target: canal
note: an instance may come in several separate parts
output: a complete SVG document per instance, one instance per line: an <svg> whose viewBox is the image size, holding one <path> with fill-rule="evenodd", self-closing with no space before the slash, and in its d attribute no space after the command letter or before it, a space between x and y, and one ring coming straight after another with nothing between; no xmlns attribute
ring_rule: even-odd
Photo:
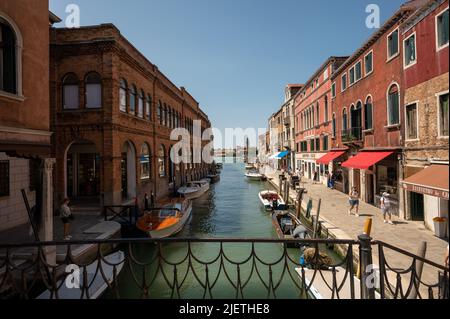
<svg viewBox="0 0 450 319"><path fill-rule="evenodd" d="M279 244L255 244L255 251L260 260L254 260L251 256L252 245L247 243L227 243L222 245L226 258L219 258L220 243L201 243L191 244L192 253L195 258L187 258L188 244L182 243L172 243L163 245L158 251L155 245L137 245L132 248L132 254L135 260L124 268L120 276L120 298L141 298L144 288L142 284L145 275L149 298L169 298L173 297L190 298L202 298L205 291L198 282L206 282L206 267L204 263L209 263L207 267L211 285L211 295L215 298L236 298L236 290L230 282L236 283L238 274L244 286L242 290L243 298L265 298L274 296L268 296L269 274L271 269L273 274L273 284L277 285L276 298L299 298L300 293L293 283L293 279L297 280L294 263L287 262L290 274L285 270L283 275L284 261L270 268L265 264L277 261L283 256L284 248ZM183 238L276 238L276 234L269 215L261 206L257 194L263 190L272 189L269 183L249 181L244 177L244 163L225 163L220 182L212 186L209 193L194 201L192 218L178 237ZM178 274L177 281L181 288L175 292L169 287L174 283L174 269ZM299 249L289 249L289 255L298 262L300 256ZM160 250L164 259L163 263L152 262ZM238 267L233 263L241 263L249 258L249 260Z"/></svg>

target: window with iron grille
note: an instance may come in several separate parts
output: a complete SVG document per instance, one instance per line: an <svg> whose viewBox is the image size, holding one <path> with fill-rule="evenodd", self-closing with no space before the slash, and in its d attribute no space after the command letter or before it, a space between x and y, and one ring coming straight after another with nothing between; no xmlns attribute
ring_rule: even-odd
<svg viewBox="0 0 450 319"><path fill-rule="evenodd" d="M10 186L9 165L9 161L5 160L7 161L0 161L0 197L9 196L10 192Z"/></svg>

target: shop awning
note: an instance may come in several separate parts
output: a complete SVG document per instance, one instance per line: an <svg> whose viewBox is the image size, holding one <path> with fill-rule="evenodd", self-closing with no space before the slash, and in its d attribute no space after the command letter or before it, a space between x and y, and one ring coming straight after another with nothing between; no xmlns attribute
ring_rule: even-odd
<svg viewBox="0 0 450 319"><path fill-rule="evenodd" d="M279 152L277 152L275 153L268 158L270 159L277 159L279 154L281 153Z"/></svg>
<svg viewBox="0 0 450 319"><path fill-rule="evenodd" d="M343 167L366 170L370 168L372 166L386 158L394 153L395 152L361 152L347 161L342 164Z"/></svg>
<svg viewBox="0 0 450 319"><path fill-rule="evenodd" d="M435 164L411 176L402 182L404 189L412 192L419 193L436 197L442 198L448 200L449 198L449 165L439 165Z"/></svg>
<svg viewBox="0 0 450 319"><path fill-rule="evenodd" d="M324 156L317 160L317 163L326 165L346 153L343 151L339 151L337 152L330 152Z"/></svg>
<svg viewBox="0 0 450 319"><path fill-rule="evenodd" d="M277 157L279 159L281 159L285 157L289 154L289 151L284 151L280 153L279 153Z"/></svg>

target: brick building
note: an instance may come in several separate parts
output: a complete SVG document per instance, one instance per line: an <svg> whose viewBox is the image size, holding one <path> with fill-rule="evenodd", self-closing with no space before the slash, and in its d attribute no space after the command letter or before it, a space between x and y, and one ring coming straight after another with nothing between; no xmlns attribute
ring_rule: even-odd
<svg viewBox="0 0 450 319"><path fill-rule="evenodd" d="M405 213L405 218L424 221L427 228L434 229L433 217L448 217L448 205L449 195L448 191L449 133L448 119L449 89L449 1L435 0L429 2L405 21L400 29L404 51L403 60L404 85L405 91L403 113L405 117L404 183L403 198L403 209Z"/></svg>
<svg viewBox="0 0 450 319"><path fill-rule="evenodd" d="M189 130L191 137L194 132L194 121L200 120L202 132L211 126L208 117L200 108L198 102L183 88L178 88L127 40L113 24L103 24L75 29L52 29L50 42L51 65L50 72L52 128L55 133L53 139L53 152L57 159L56 172L56 187L58 200L68 195L77 202L101 204L119 204L131 202L136 197L141 201L144 195L154 193L158 200L167 197L187 180L197 179L205 175L208 168L206 164L181 163L176 165L170 159L170 150L176 142L169 139L173 128L183 127Z"/></svg>
<svg viewBox="0 0 450 319"><path fill-rule="evenodd" d="M335 156L340 156L333 160L333 171L337 179L336 188L341 191L348 193L352 187L356 187L360 194L361 199L368 203L378 206L382 192L389 192L393 203L395 215L399 215L400 203L400 181L402 177L402 168L401 163L403 142L402 127L404 117L401 111L403 103L404 90L402 34L400 28L405 19L414 12L425 1L410 1L404 5L373 34L332 76L332 97L333 119L334 123L332 145Z"/></svg>
<svg viewBox="0 0 450 319"><path fill-rule="evenodd" d="M23 225L30 225L30 221L22 194L22 190L28 199L30 207L34 213L37 234L40 240L53 240L52 174L54 161L51 157L51 135L50 131L48 78L49 60L48 48L49 42L49 25L60 20L48 11L48 1L2 0L0 4L0 231L13 230Z"/></svg>
<svg viewBox="0 0 450 319"><path fill-rule="evenodd" d="M348 57L330 57L313 75L296 95L294 99L296 126L296 153L297 168L303 171L305 177L326 183L328 170L327 164L317 164L316 161L325 155L330 148L331 138L332 111L331 108L331 83L330 79L332 75L337 69Z"/></svg>

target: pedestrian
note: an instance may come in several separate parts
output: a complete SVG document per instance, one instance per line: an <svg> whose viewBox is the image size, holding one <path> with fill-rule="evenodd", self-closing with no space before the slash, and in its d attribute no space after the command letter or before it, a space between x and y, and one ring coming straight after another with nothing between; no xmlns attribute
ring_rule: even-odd
<svg viewBox="0 0 450 319"><path fill-rule="evenodd" d="M447 268L449 267L449 246L448 244L446 251L446 253L444 263Z"/></svg>
<svg viewBox="0 0 450 319"><path fill-rule="evenodd" d="M70 224L74 219L74 217L69 206L68 206L70 202L69 198L65 198L60 208L61 219L64 227L64 240L69 240L73 237L70 234Z"/></svg>
<svg viewBox="0 0 450 319"><path fill-rule="evenodd" d="M392 221L391 203L390 199L390 195L388 192L384 192L380 200L381 210L382 210L384 222L385 224L389 223L390 225L394 225ZM386 218L387 216L388 218L388 219Z"/></svg>
<svg viewBox="0 0 450 319"><path fill-rule="evenodd" d="M349 194L349 205L350 203L349 215L351 215L353 210L354 208L356 212L355 215L357 217L359 217L359 193L356 187L353 187Z"/></svg>

